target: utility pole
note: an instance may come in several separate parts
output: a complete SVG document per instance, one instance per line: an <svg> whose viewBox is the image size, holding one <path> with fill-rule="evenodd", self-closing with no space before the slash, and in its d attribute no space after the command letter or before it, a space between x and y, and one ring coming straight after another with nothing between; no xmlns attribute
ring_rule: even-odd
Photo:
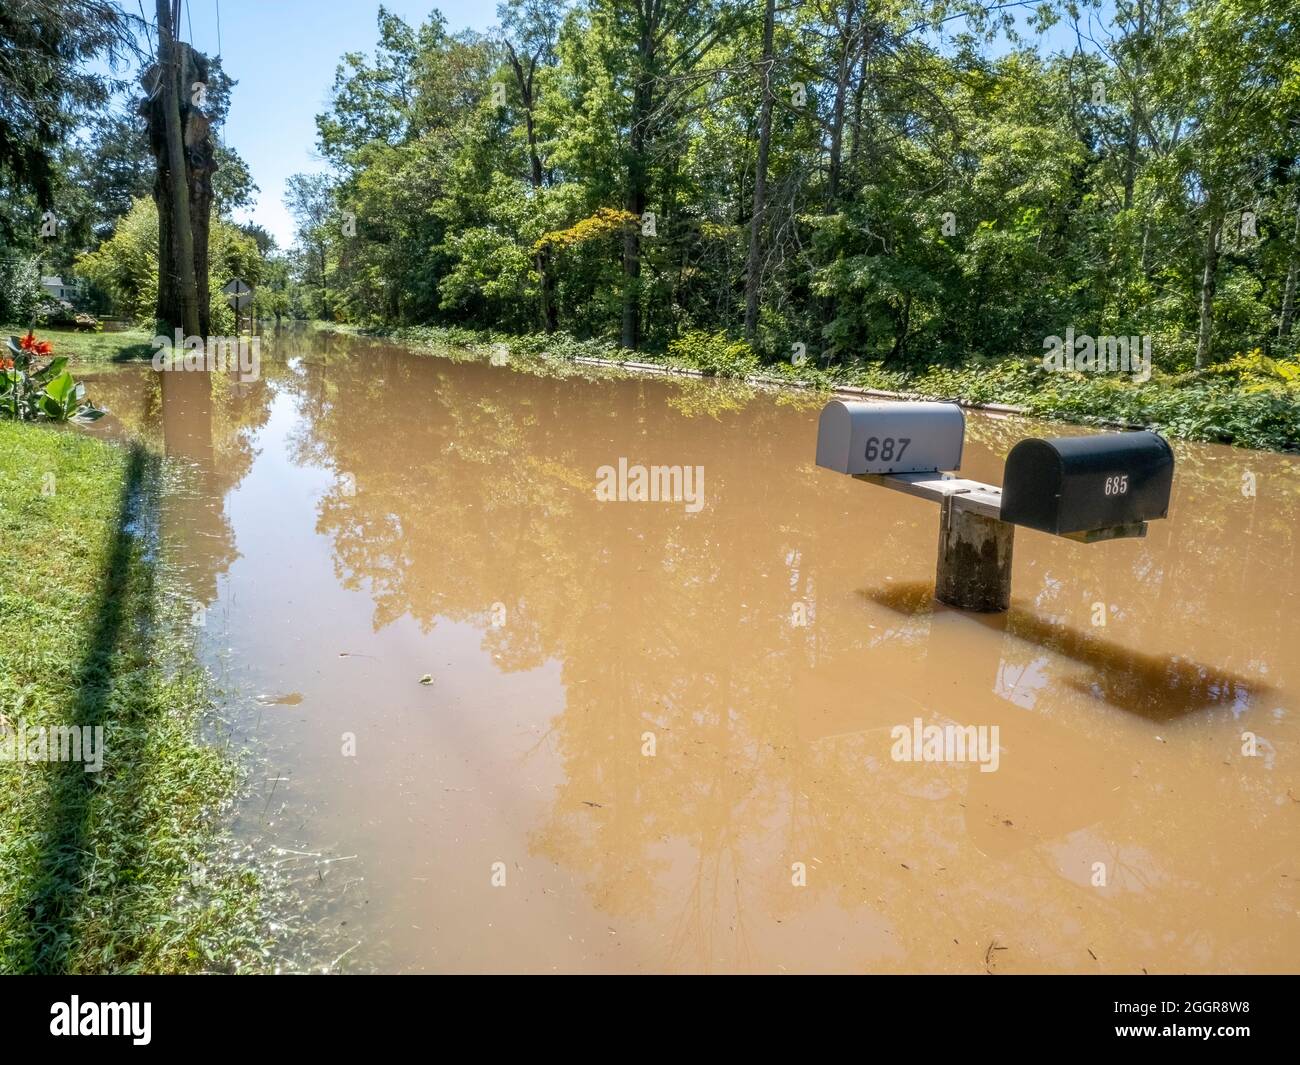
<svg viewBox="0 0 1300 1065"><path fill-rule="evenodd" d="M160 82L164 115L173 255L174 264L178 274L179 302L182 319L181 325L187 337L199 335L200 328L193 234L190 215L189 192L180 114L178 67L169 0L157 0Z"/></svg>

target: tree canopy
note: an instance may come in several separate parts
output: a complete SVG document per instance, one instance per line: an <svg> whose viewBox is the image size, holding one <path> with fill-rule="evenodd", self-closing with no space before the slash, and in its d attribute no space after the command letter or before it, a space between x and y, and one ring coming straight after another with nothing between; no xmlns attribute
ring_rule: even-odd
<svg viewBox="0 0 1300 1065"><path fill-rule="evenodd" d="M829 0L771 7L761 0L675 5L652 0L515 0L500 7L498 32L449 34L439 13L415 28L381 8L376 52L343 57L328 110L318 117L319 147L333 168L303 234L318 305L354 322L455 323L520 331L557 328L658 351L692 329L749 333L763 358L786 359L795 345L824 360L870 359L901 366L1042 351L1043 337L1064 331L1151 336L1159 364L1180 369L1255 348L1292 353L1300 184L1300 55L1293 8L1282 0L1121 0L1109 8L1071 3L1043 6ZM1030 38L1049 26L1072 43L1053 52Z"/></svg>

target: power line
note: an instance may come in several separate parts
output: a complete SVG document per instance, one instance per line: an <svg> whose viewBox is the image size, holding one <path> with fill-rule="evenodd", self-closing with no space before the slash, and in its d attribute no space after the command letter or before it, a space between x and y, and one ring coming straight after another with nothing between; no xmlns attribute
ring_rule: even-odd
<svg viewBox="0 0 1300 1065"><path fill-rule="evenodd" d="M152 24L145 14L142 0L138 0L138 4L141 16L141 20L145 27L146 40L152 49L153 43L151 31L152 29Z"/></svg>

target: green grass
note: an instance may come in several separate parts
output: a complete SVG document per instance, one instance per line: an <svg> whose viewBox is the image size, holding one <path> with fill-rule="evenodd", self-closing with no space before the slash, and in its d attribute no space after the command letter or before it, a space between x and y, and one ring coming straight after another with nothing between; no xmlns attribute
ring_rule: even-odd
<svg viewBox="0 0 1300 1065"><path fill-rule="evenodd" d="M135 329L119 332L78 332L72 329L43 326L35 330L38 338L52 341L55 354L69 356L74 362L83 364L115 362L146 361L152 359L155 349L151 342L154 334L151 329ZM9 324L0 328L0 335L6 338L27 333L29 327Z"/></svg>
<svg viewBox="0 0 1300 1065"><path fill-rule="evenodd" d="M160 559L155 517L167 473L160 459L143 449L117 446L68 430L0 421L0 710L9 729L66 724L104 726L103 771L89 774L79 762L0 762L0 972L80 973L246 971L267 964L257 876L230 859L231 843L220 829L222 810L237 791L238 769L219 749L200 742L198 730L208 706L205 673L196 661L187 611L177 595L168 595L169 569Z"/></svg>

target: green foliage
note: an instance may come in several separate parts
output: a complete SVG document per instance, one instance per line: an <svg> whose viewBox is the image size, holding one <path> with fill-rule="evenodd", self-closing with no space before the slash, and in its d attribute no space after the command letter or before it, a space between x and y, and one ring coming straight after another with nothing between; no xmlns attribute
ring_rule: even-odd
<svg viewBox="0 0 1300 1065"><path fill-rule="evenodd" d="M1148 426L1185 439L1275 450L1300 451L1300 391L1241 392L1225 384L1200 383L1175 389L1156 381L1138 386L1123 386L1114 381L1090 379L1062 383L1023 397L1022 402L1032 413L1091 424Z"/></svg>
<svg viewBox="0 0 1300 1065"><path fill-rule="evenodd" d="M1146 383L1076 372L1047 372L1038 361L1023 359L982 359L960 367L936 366L907 370L889 368L879 361L841 366L760 362L747 343L716 333L693 332L671 343L667 356L642 356L642 360L723 378L759 378L821 389L845 386L972 403L1012 405L1038 416L1100 426L1145 427L1186 439L1273 450L1300 451L1300 359L1274 360L1257 351L1235 357L1213 370L1174 375L1157 372ZM504 347L512 360L535 358L559 362L573 359L622 360L628 355L611 342L577 339L566 333L510 335L461 327L402 327L386 333L405 343L452 355L468 350L483 358Z"/></svg>
<svg viewBox="0 0 1300 1065"><path fill-rule="evenodd" d="M742 378L752 376L758 372L760 365L749 344L742 340L730 340L722 333L691 332L680 338L670 342L668 348L668 360L670 364L700 370L711 376Z"/></svg>
<svg viewBox="0 0 1300 1065"><path fill-rule="evenodd" d="M922 12L911 4L886 6L867 27L859 6L800 5L777 16L775 82L805 86L807 101L794 106L779 93L771 140L759 323L753 352L779 368L800 343L814 362L911 372L1040 351L1043 337L1065 331L1153 336L1158 368L1180 374L1198 363L1198 335L1208 330L1214 350L1288 354L1282 290L1299 257L1292 221L1300 199L1298 128L1285 120L1300 94L1300 56L1281 0L1184 0L1163 8L1157 29L1137 30L1137 0L1124 0L1113 15L1114 47L1057 56L1022 46L992 59L978 50L986 34L1012 25L1002 9L940 6L966 33L947 43L913 33ZM349 53L340 66L330 108L317 119L322 147L336 173L290 189L300 223L301 279L321 313L368 325L426 323L528 332L544 323L546 308L569 334L623 340L629 315L639 326L638 347L660 353L692 334L741 333L750 221L762 4L705 4L665 13L623 0L587 0L574 6L505 4L501 38L449 37L439 15L415 29L385 11L375 59ZM1212 323L1202 312L1207 226L1223 226L1215 251ZM335 219L344 210L356 214L356 238L342 236ZM1240 238L1235 229L1249 206L1259 235Z"/></svg>
<svg viewBox="0 0 1300 1065"><path fill-rule="evenodd" d="M43 335L50 340L61 355L67 355L73 365L144 360L151 359L156 350L151 342L154 335L153 328L113 331L56 329L44 331ZM10 327L0 327L0 336L9 328L10 332L23 328L17 325Z"/></svg>
<svg viewBox="0 0 1300 1065"><path fill-rule="evenodd" d="M40 282L40 269L36 259L17 256L7 256L4 250L0 247L0 322L30 322L38 304L44 295Z"/></svg>
<svg viewBox="0 0 1300 1065"><path fill-rule="evenodd" d="M140 198L135 200L126 216L119 222L112 236L96 249L81 256L76 263L76 274L107 293L115 309L122 315L142 321L153 321L157 297L158 247L158 219L156 207L151 200Z"/></svg>
<svg viewBox="0 0 1300 1065"><path fill-rule="evenodd" d="M1269 358L1259 348L1248 353L1235 355L1230 359L1198 374L1189 375L1190 380L1203 379L1238 385L1248 392L1279 391L1300 395L1300 357L1282 358Z"/></svg>
<svg viewBox="0 0 1300 1065"><path fill-rule="evenodd" d="M66 356L54 357L51 345L28 334L25 338L11 337L7 343L8 356L0 360L0 414L18 421L92 421L102 416L103 412L84 401L85 390L65 368L69 361Z"/></svg>
<svg viewBox="0 0 1300 1065"><path fill-rule="evenodd" d="M430 349L445 353L467 350L485 356L503 348L511 358L569 361L580 358L613 360L623 354L609 341L576 338L565 332L552 333L508 334L457 326L412 326L386 330L384 334L414 347Z"/></svg>
<svg viewBox="0 0 1300 1065"><path fill-rule="evenodd" d="M578 247L590 241L624 234L629 227L640 227L640 218L627 211L601 207L590 217L582 219L563 229L547 232L533 244L533 252L554 252Z"/></svg>
<svg viewBox="0 0 1300 1065"><path fill-rule="evenodd" d="M113 235L96 249L79 257L76 263L76 273L109 295L115 309L126 316L144 322L153 322L157 296L158 244L158 216L153 201L141 198L135 201L127 215L119 222ZM220 289L238 276L256 287L261 281L264 261L254 237L237 226L222 219L214 219L210 226L209 256L210 329L216 335L232 335L235 326L234 313Z"/></svg>
<svg viewBox="0 0 1300 1065"><path fill-rule="evenodd" d="M103 105L117 83L99 60L107 59L112 67L132 46L128 15L108 0L23 0L11 10L8 4L0 21L0 161L0 188L14 187L32 191L41 206L51 203L56 179L52 149L90 110ZM0 218L9 228L12 220Z"/></svg>
<svg viewBox="0 0 1300 1065"><path fill-rule="evenodd" d="M71 303L61 299L53 299L46 297L36 307L34 313L35 324L42 326L67 327L75 325L77 321L77 313Z"/></svg>

